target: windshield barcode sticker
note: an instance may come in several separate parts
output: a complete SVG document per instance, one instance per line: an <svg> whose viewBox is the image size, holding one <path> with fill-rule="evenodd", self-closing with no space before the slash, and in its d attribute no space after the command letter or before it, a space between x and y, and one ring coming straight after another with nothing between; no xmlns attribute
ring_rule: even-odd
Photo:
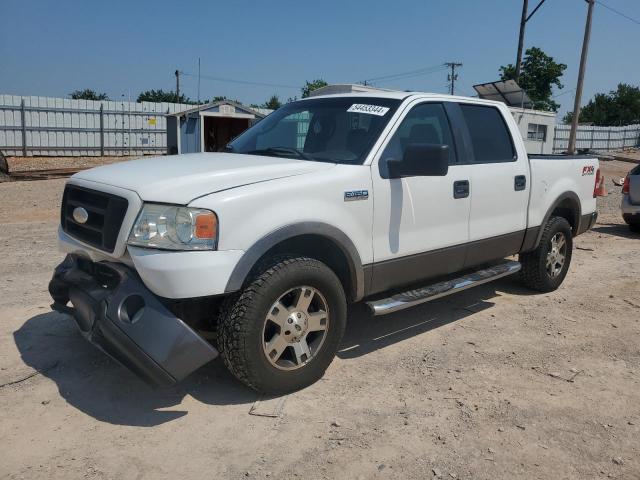
<svg viewBox="0 0 640 480"><path fill-rule="evenodd" d="M389 108L376 105L360 104L354 104L346 111L356 113L362 113L380 116L384 116L389 110Z"/></svg>

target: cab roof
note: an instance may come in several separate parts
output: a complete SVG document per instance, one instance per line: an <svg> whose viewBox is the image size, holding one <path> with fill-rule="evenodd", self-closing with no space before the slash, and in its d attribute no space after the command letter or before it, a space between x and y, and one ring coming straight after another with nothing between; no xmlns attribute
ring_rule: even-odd
<svg viewBox="0 0 640 480"><path fill-rule="evenodd" d="M365 92L358 92L331 94L313 96L302 99L302 101L315 99L328 98L379 98L405 100L410 97L440 99L452 100L464 102L472 101L485 104L500 105L504 105L504 103L496 101L481 99L474 97L458 96L440 93L434 93L414 91L385 91L381 90L377 91L372 91Z"/></svg>

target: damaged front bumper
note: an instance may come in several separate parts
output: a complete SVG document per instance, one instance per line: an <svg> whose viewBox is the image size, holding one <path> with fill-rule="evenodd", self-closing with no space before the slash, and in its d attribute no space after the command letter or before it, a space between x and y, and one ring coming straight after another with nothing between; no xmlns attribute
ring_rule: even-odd
<svg viewBox="0 0 640 480"><path fill-rule="evenodd" d="M183 379L196 369L217 357L218 351L165 307L158 298L145 287L134 271L121 264L109 262L93 262L80 256L71 254L56 268L48 289L54 301L52 309L72 315L85 338L150 384L158 386L171 386ZM66 306L70 302L72 307Z"/></svg>

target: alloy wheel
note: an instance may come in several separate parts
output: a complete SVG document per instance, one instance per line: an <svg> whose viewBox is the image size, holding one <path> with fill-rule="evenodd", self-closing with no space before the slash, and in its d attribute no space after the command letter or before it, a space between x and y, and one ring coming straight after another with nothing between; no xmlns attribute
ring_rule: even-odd
<svg viewBox="0 0 640 480"><path fill-rule="evenodd" d="M329 313L327 301L317 289L309 286L300 286L283 293L271 307L265 319L263 330L263 349L266 357L273 367L284 370L294 370L302 367L314 358L321 348L326 338L329 326Z"/></svg>
<svg viewBox="0 0 640 480"><path fill-rule="evenodd" d="M550 248L546 258L546 268L547 272L551 278L555 278L561 273L566 260L567 246L565 235L561 232L557 232L551 239L550 244Z"/></svg>

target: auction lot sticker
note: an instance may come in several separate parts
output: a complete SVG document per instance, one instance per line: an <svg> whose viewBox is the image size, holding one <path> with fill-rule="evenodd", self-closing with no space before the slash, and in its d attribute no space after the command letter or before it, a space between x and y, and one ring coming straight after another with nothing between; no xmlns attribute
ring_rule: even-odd
<svg viewBox="0 0 640 480"><path fill-rule="evenodd" d="M371 114L371 115L384 116L389 110L389 108L376 105L360 104L353 104L347 111L349 112Z"/></svg>

